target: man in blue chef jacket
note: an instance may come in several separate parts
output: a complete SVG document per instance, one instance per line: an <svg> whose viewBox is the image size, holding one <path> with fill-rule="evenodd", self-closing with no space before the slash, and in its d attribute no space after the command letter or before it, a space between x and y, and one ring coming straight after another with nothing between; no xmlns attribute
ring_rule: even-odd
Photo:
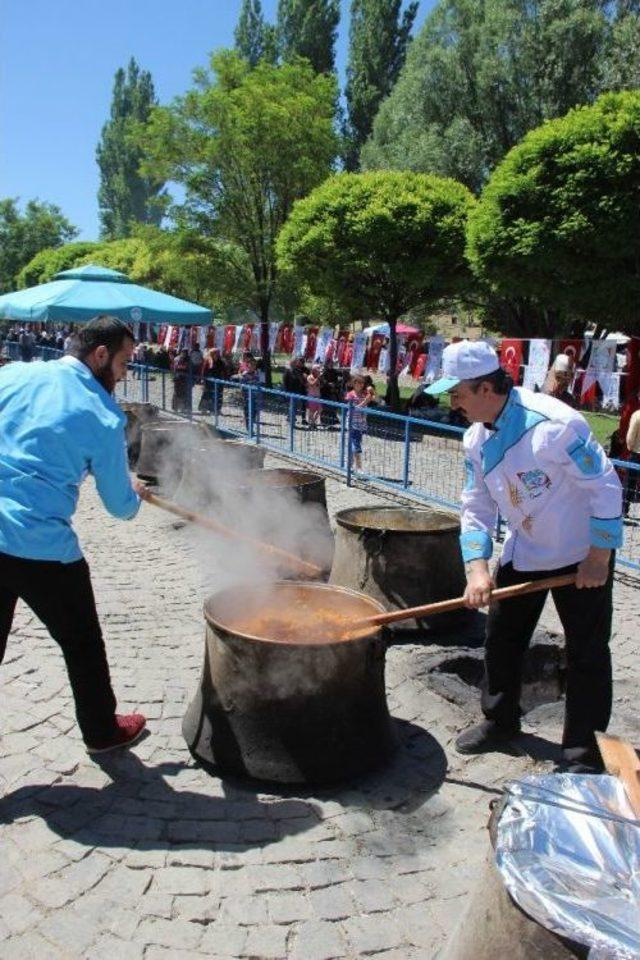
<svg viewBox="0 0 640 960"><path fill-rule="evenodd" d="M45 363L12 363L0 371L0 663L3 658L17 600L19 596L43 622L62 650L73 693L77 718L88 752L99 753L131 744L142 734L146 721L140 714L118 715L88 567L71 524L78 500L80 483L91 472L104 506L114 517L133 519L147 493L139 480L132 485L128 471L124 430L125 418L112 396L116 383L125 377L135 342L131 330L117 318L100 315L81 327L72 339L68 355L59 360Z"/></svg>

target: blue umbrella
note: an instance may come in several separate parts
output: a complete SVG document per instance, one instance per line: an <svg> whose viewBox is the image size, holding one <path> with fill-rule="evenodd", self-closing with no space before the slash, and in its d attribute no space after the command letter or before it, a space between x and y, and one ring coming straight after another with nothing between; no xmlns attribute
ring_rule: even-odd
<svg viewBox="0 0 640 960"><path fill-rule="evenodd" d="M212 321L211 311L194 303L134 284L126 275L120 272L91 264L58 273L52 281L34 287L0 296L0 317L20 322L85 322L100 314L110 314L128 322L160 323L182 325L209 325Z"/></svg>

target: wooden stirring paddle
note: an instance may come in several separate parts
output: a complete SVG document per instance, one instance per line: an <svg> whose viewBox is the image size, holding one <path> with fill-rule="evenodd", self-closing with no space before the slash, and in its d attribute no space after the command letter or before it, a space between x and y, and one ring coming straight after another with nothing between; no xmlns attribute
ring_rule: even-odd
<svg viewBox="0 0 640 960"><path fill-rule="evenodd" d="M640 820L640 759L635 749L630 743L610 734L596 732L596 738L598 746L605 768L611 775L616 776L622 781L628 800L636 818Z"/></svg>
<svg viewBox="0 0 640 960"><path fill-rule="evenodd" d="M409 619L422 619L426 617L463 608L466 604L464 597L458 597L453 599L431 603L426 605L402 609L377 615L353 622L348 630L345 638L349 638L355 635L361 636L366 628L370 630L377 626L385 626L391 623ZM576 573L570 573L538 580L525 582L493 590L491 594L491 601L515 597L543 590L566 586L575 583Z"/></svg>
<svg viewBox="0 0 640 960"><path fill-rule="evenodd" d="M298 557L282 549L258 540L224 525L212 518L187 509L173 502L149 492L144 499L155 506L188 521L210 530L226 538L231 538L243 541L274 562L285 564L291 569L312 579L319 578L322 574L321 568Z"/></svg>

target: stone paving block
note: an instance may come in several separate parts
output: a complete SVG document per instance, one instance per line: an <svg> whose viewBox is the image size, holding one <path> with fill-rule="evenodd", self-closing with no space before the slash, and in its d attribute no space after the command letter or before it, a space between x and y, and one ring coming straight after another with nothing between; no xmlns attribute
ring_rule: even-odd
<svg viewBox="0 0 640 960"><path fill-rule="evenodd" d="M49 942L37 930L29 930L23 934L2 943L2 960L67 960L68 954L63 954L60 949Z"/></svg>
<svg viewBox="0 0 640 960"><path fill-rule="evenodd" d="M90 952L91 960L143 960L145 953L143 945L130 942L120 939L112 935L106 934L101 936L92 944Z"/></svg>
<svg viewBox="0 0 640 960"><path fill-rule="evenodd" d="M167 855L167 866L188 866L199 867L207 869L212 869L215 861L215 855L212 851L204 849L198 845L194 845L191 847L182 845L180 848L170 850Z"/></svg>
<svg viewBox="0 0 640 960"><path fill-rule="evenodd" d="M137 905L140 914L145 917L155 917L167 919L171 918L173 914L173 902L174 898L173 894L148 892L141 899Z"/></svg>
<svg viewBox="0 0 640 960"><path fill-rule="evenodd" d="M214 894L207 894L206 896L180 895L173 898L171 917L178 919L187 920L205 925L216 919L219 913L220 903L220 897Z"/></svg>
<svg viewBox="0 0 640 960"><path fill-rule="evenodd" d="M127 867L134 869L142 869L149 868L156 869L164 867L167 861L167 851L163 849L158 849L154 847L147 849L143 847L129 852L125 858L124 862Z"/></svg>
<svg viewBox="0 0 640 960"><path fill-rule="evenodd" d="M167 867L157 872L154 878L153 892L188 895L203 895L209 892L211 888L211 876L209 871L202 868L186 867Z"/></svg>
<svg viewBox="0 0 640 960"><path fill-rule="evenodd" d="M182 920L169 920L158 918L142 920L134 935L136 942L143 944L155 944L161 946L188 950L197 948L203 936L203 928L200 924L192 923Z"/></svg>
<svg viewBox="0 0 640 960"><path fill-rule="evenodd" d="M218 920L206 927L200 946L201 951L208 956L212 954L217 956L238 958L243 955L243 950L248 938L248 928Z"/></svg>
<svg viewBox="0 0 640 960"><path fill-rule="evenodd" d="M257 892L280 890L294 890L301 889L304 884L301 873L306 867L295 867L283 864L275 865L254 865L249 873L248 879L253 889Z"/></svg>
<svg viewBox="0 0 640 960"><path fill-rule="evenodd" d="M21 934L31 927L35 927L42 915L22 893L9 893L0 899L0 916L12 935Z"/></svg>
<svg viewBox="0 0 640 960"><path fill-rule="evenodd" d="M273 923L280 924L288 924L302 920L307 920L312 918L312 909L310 904L306 897L301 891L297 893L292 893L273 895L268 899L268 909L269 915Z"/></svg>
<svg viewBox="0 0 640 960"><path fill-rule="evenodd" d="M286 960L287 954L287 940L288 932L286 927L264 925L259 927L253 927L249 929L247 940L242 951L241 956L256 958L263 960Z"/></svg>
<svg viewBox="0 0 640 960"><path fill-rule="evenodd" d="M389 859L369 856L370 857L355 857L351 862L351 870L354 877L361 880L384 880L393 873L392 864Z"/></svg>
<svg viewBox="0 0 640 960"><path fill-rule="evenodd" d="M247 843L261 843L272 842L278 839L278 830L276 824L266 818L260 819L256 819L244 820L240 825L240 840Z"/></svg>
<svg viewBox="0 0 640 960"><path fill-rule="evenodd" d="M92 892L96 895L115 902L121 902L126 899L136 902L142 897L153 881L153 873L149 870L135 870L118 864L94 887Z"/></svg>
<svg viewBox="0 0 640 960"><path fill-rule="evenodd" d="M57 946L61 951L73 957L81 957L90 952L90 946L95 938L97 932L94 920L90 917L86 917L80 907L74 907L74 909L55 912L41 921L38 927L39 932L50 942Z"/></svg>
<svg viewBox="0 0 640 960"><path fill-rule="evenodd" d="M330 920L340 920L350 917L356 912L353 900L345 883L340 885L322 888L310 891L308 895L313 914L317 919Z"/></svg>
<svg viewBox="0 0 640 960"><path fill-rule="evenodd" d="M377 880L361 880L349 885L349 889L359 907L359 912L370 914L392 910L397 903L393 894L393 882L388 882Z"/></svg>
<svg viewBox="0 0 640 960"><path fill-rule="evenodd" d="M261 925L266 923L268 918L267 905L267 897L254 895L247 897L233 897L223 900L220 911L220 920L226 923L239 924L244 926Z"/></svg>
<svg viewBox="0 0 640 960"><path fill-rule="evenodd" d="M299 924L296 928L290 955L290 960L336 960L345 956L347 949L344 939L341 935L338 924L317 921Z"/></svg>
<svg viewBox="0 0 640 960"><path fill-rule="evenodd" d="M347 937L356 956L378 952L399 947L403 941L403 937L396 923L392 922L388 916L368 916L366 917L352 917L345 921L343 925Z"/></svg>
<svg viewBox="0 0 640 960"><path fill-rule="evenodd" d="M351 872L346 863L338 860L323 860L310 863L301 864L298 868L302 877L304 884L312 889L326 887L341 883L350 878Z"/></svg>

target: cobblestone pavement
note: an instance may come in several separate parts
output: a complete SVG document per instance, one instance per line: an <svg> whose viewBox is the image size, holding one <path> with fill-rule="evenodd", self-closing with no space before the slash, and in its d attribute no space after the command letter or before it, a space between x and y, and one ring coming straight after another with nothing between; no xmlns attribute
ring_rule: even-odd
<svg viewBox="0 0 640 960"><path fill-rule="evenodd" d="M428 667L438 650L428 644L392 645L387 656L387 694L401 740L396 758L384 771L337 789L310 793L267 793L209 776L194 765L180 732L181 717L197 686L202 663L204 579L188 529L177 529L169 516L146 505L136 520L126 524L106 516L90 483L83 490L76 525L91 567L120 710L140 709L148 716L150 735L130 750L92 761L84 751L74 722L70 694L59 651L27 607L19 605L0 678L3 709L0 754L0 956L5 960L62 958L100 960L188 960L202 957L313 960L374 956L394 960L431 959L454 927L486 849L488 807L506 779L549 764L530 755L460 758L451 747L455 733L477 713L477 695L468 702L446 687L434 689ZM638 580L621 576L617 579L614 642L616 701L612 730L626 733L634 731L638 672L637 647ZM535 757L550 757L558 737L562 711L556 704L532 714L525 746ZM374 496L330 480L327 484L331 510L378 501ZM552 611L546 612L545 628L555 628Z"/></svg>

